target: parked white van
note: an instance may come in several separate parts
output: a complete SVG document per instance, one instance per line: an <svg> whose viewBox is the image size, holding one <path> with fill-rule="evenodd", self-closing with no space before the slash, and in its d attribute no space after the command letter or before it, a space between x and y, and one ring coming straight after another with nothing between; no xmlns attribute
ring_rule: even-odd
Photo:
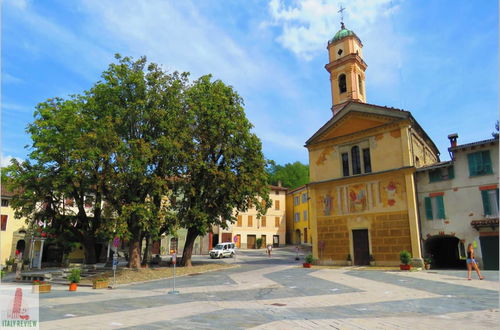
<svg viewBox="0 0 500 330"><path fill-rule="evenodd" d="M217 258L230 257L232 258L235 254L235 244L233 243L227 242L225 243L220 243L216 245L213 249L209 251L209 254L212 259Z"/></svg>

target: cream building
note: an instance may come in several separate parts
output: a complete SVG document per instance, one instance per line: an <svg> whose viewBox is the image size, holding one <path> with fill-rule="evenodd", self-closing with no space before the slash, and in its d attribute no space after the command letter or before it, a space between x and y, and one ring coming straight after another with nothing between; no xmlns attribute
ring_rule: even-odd
<svg viewBox="0 0 500 330"><path fill-rule="evenodd" d="M452 161L443 162L417 169L416 181L418 194L418 201L424 256L432 258L431 267L436 268L465 268L466 250L467 244L472 243L475 247L475 256L480 266L486 269L499 269L499 198L498 193L499 167L498 138L457 145L457 135L453 134L449 136L451 143L449 150L452 156Z"/></svg>
<svg viewBox="0 0 500 330"><path fill-rule="evenodd" d="M219 243L224 242L235 242L238 248L256 249L256 243L258 238L262 239L262 248L271 243L276 247L285 245L286 227L286 195L287 189L279 186L270 186L270 194L269 196L272 201L272 206L268 209L266 214L259 219L257 216L257 210L253 207L246 211L237 215L237 220L234 224L230 224L226 230L219 227L214 229L213 235L217 235L215 240Z"/></svg>
<svg viewBox="0 0 500 330"><path fill-rule="evenodd" d="M9 191L3 186L1 188L1 206L0 210L1 215L0 228L0 242L1 246L0 251L0 264L5 265L6 259L14 258L18 249L26 257L28 250L29 241L25 237L27 227L25 219L19 219L14 217L14 210L10 205L11 200L13 193Z"/></svg>

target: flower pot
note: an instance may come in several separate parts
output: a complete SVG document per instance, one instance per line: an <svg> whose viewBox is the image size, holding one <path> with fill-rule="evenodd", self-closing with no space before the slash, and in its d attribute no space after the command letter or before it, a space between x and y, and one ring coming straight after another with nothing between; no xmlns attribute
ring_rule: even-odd
<svg viewBox="0 0 500 330"><path fill-rule="evenodd" d="M311 264L309 263L303 263L303 268L311 268Z"/></svg>
<svg viewBox="0 0 500 330"><path fill-rule="evenodd" d="M411 265L409 263L408 265L400 264L400 270L409 270L411 269Z"/></svg>
<svg viewBox="0 0 500 330"><path fill-rule="evenodd" d="M32 293L46 293L51 292L51 284L40 284L38 285L33 285L32 288Z"/></svg>
<svg viewBox="0 0 500 330"><path fill-rule="evenodd" d="M375 261L370 261L370 266L375 266Z"/></svg>
<svg viewBox="0 0 500 330"><path fill-rule="evenodd" d="M69 291L77 291L78 284L76 283L70 283L69 286Z"/></svg>
<svg viewBox="0 0 500 330"><path fill-rule="evenodd" d="M431 268L431 264L427 263L426 265L425 263L425 269L428 270Z"/></svg>
<svg viewBox="0 0 500 330"><path fill-rule="evenodd" d="M109 285L109 281L107 280L104 281L102 280L98 281L93 281L93 289L107 289Z"/></svg>

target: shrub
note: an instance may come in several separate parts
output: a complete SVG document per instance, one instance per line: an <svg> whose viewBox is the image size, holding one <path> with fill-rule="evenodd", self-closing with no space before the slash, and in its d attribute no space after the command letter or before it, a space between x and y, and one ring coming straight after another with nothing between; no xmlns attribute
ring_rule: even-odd
<svg viewBox="0 0 500 330"><path fill-rule="evenodd" d="M15 261L14 258L7 258L5 262L5 263L7 266L11 266L14 265Z"/></svg>
<svg viewBox="0 0 500 330"><path fill-rule="evenodd" d="M257 238L256 241L256 245L257 249L260 249L262 246L262 238Z"/></svg>
<svg viewBox="0 0 500 330"><path fill-rule="evenodd" d="M412 257L409 251L404 250L400 252L400 260L402 264L407 265L410 263Z"/></svg>
<svg viewBox="0 0 500 330"><path fill-rule="evenodd" d="M73 268L71 271L71 272L67 279L71 282L69 283L79 283L80 281L80 269L76 268Z"/></svg>
<svg viewBox="0 0 500 330"><path fill-rule="evenodd" d="M0 279L4 277L6 273L4 270L0 270Z"/></svg>
<svg viewBox="0 0 500 330"><path fill-rule="evenodd" d="M305 262L310 264L313 263L314 259L312 254L310 254L305 257Z"/></svg>

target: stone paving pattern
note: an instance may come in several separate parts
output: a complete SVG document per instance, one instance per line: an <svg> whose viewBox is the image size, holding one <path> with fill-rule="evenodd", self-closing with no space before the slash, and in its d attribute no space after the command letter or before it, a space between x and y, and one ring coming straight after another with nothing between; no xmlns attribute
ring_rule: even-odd
<svg viewBox="0 0 500 330"><path fill-rule="evenodd" d="M290 249L274 249L272 258L268 258L261 251L241 251L236 259L217 260L212 262L238 263L239 267L220 271L177 278L176 287L181 293L177 295L168 294L172 287L172 279L120 286L112 290L95 290L81 286L76 293L68 292L66 286L54 286L53 292L41 295L40 305L41 329L244 329L248 328L271 329L435 329L444 328L467 329L499 328L499 280L497 271L485 271L486 280L466 280L466 270L450 270L410 272L371 270L357 267L302 269Z"/></svg>

